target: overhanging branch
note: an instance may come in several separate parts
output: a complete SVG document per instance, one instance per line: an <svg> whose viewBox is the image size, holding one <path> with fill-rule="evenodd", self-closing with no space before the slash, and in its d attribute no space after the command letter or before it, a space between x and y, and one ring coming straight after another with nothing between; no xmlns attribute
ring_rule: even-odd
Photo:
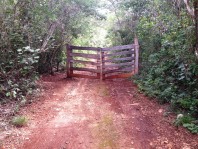
<svg viewBox="0 0 198 149"><path fill-rule="evenodd" d="M184 2L186 6L188 13L194 18L195 17L194 8L191 8L189 4L189 0L184 0Z"/></svg>

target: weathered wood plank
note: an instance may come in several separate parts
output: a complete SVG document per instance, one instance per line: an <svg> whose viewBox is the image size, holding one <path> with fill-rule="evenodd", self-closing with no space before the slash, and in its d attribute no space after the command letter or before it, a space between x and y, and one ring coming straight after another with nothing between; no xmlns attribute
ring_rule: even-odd
<svg viewBox="0 0 198 149"><path fill-rule="evenodd" d="M135 69L124 69L122 70L115 70L117 71L113 70L109 70L105 72L107 73L103 72L107 75L107 74L118 73L124 73L135 72L133 70Z"/></svg>
<svg viewBox="0 0 198 149"><path fill-rule="evenodd" d="M76 53L71 53L70 55L74 57L80 57L87 58L96 59L100 58L100 56L96 54L90 54Z"/></svg>
<svg viewBox="0 0 198 149"><path fill-rule="evenodd" d="M71 49L74 50L81 50L94 51L100 51L101 48L97 47L99 48L93 47L83 47L70 45Z"/></svg>
<svg viewBox="0 0 198 149"><path fill-rule="evenodd" d="M135 45L134 47L134 44L132 44L128 45L118 46L106 48L102 48L103 51L114 51L128 49L134 49Z"/></svg>
<svg viewBox="0 0 198 149"><path fill-rule="evenodd" d="M105 66L104 57L104 53L101 48L100 55L100 80L104 80L105 76L105 74L103 74L104 70L104 64Z"/></svg>
<svg viewBox="0 0 198 149"><path fill-rule="evenodd" d="M106 70L102 73L104 74L107 74L117 72L129 72L134 70L134 66L130 66L132 67L119 68L110 70Z"/></svg>
<svg viewBox="0 0 198 149"><path fill-rule="evenodd" d="M139 46L137 38L135 38L135 43L133 44L121 46L112 47L106 48L84 47L75 46L71 45L67 45L67 57L68 55L67 62L67 72L68 76L73 77L88 78L95 79L100 78L101 80L105 79L122 78L126 78L131 76L134 74L138 73L138 68L139 50ZM96 66L96 69L92 68L83 68L75 67L74 68L73 63L81 63L86 65L86 64L94 66ZM73 71L80 71L91 72L91 75L77 74L73 74ZM91 54L86 54L75 50L80 50L95 51ZM74 57L78 57L85 58L84 60L80 59L78 60L74 59ZM97 61L98 62L86 60L89 59L96 59ZM96 73L98 75L94 76L93 77L92 73ZM107 65L104 64L107 63ZM107 77L104 76L107 75Z"/></svg>
<svg viewBox="0 0 198 149"><path fill-rule="evenodd" d="M73 74L71 75L72 77L83 78L95 79L99 79L101 77L96 76L92 76L80 74Z"/></svg>
<svg viewBox="0 0 198 149"><path fill-rule="evenodd" d="M138 74L139 70L139 46L138 39L136 36L134 40L135 44L135 74Z"/></svg>
<svg viewBox="0 0 198 149"><path fill-rule="evenodd" d="M124 57L122 58L116 58L104 60L104 62L112 62L115 63L113 62L126 61L130 61L135 60L135 57Z"/></svg>
<svg viewBox="0 0 198 149"><path fill-rule="evenodd" d="M98 73L98 71L96 69L86 68L72 67L71 70L81 71L85 71L89 72Z"/></svg>
<svg viewBox="0 0 198 149"><path fill-rule="evenodd" d="M67 78L68 78L72 77L70 76L71 72L70 67L71 55L70 57L71 50L69 45L67 43L66 47L67 51L67 57L66 66L67 74Z"/></svg>
<svg viewBox="0 0 198 149"><path fill-rule="evenodd" d="M93 65L97 66L100 65L99 63L95 62L88 61L76 60L71 60L72 63L80 63L84 64Z"/></svg>
<svg viewBox="0 0 198 149"><path fill-rule="evenodd" d="M121 63L108 65L105 65L104 68L108 68L117 67L126 66L130 66L136 64L133 62L124 62L126 63Z"/></svg>
<svg viewBox="0 0 198 149"><path fill-rule="evenodd" d="M100 71L100 59L97 59L97 62L99 65L97 65L97 69L98 73L97 72L97 77L100 78L100 72L99 74ZM100 51L102 50L96 52L98 53L96 54L100 55Z"/></svg>
<svg viewBox="0 0 198 149"><path fill-rule="evenodd" d="M135 54L135 51L121 51L123 52L118 52L107 54L105 54L105 57L118 56L131 54Z"/></svg>
<svg viewBox="0 0 198 149"><path fill-rule="evenodd" d="M110 76L106 76L105 79L109 79L122 78L128 78L134 75L133 71L132 73L127 73L115 75Z"/></svg>

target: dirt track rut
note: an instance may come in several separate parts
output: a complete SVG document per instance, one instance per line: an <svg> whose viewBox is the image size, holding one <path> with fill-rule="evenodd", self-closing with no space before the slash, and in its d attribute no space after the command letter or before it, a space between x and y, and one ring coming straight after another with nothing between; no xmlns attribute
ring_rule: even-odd
<svg viewBox="0 0 198 149"><path fill-rule="evenodd" d="M44 94L40 97L40 101L29 106L23 109L21 113L26 114L30 119L27 127L25 128L29 133L22 139L19 137L15 138L20 140L21 145L19 145L15 148L26 149L151 149L177 149L198 148L198 139L196 135L192 135L181 128L178 129L172 125L172 119L163 116L166 106L161 106L153 101L148 99L143 95L139 93L135 85L133 85L131 81L125 80L109 80L105 81L82 79L64 79L64 75L58 74L55 76L46 76L42 78L41 83L44 87Z"/></svg>

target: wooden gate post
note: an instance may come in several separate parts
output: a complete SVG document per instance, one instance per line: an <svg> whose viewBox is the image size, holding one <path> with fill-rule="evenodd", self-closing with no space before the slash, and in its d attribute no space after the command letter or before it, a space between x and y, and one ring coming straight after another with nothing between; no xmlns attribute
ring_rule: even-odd
<svg viewBox="0 0 198 149"><path fill-rule="evenodd" d="M71 53L72 51L69 44L66 45L67 55L66 67L67 73L67 78L71 78Z"/></svg>
<svg viewBox="0 0 198 149"><path fill-rule="evenodd" d="M136 37L134 38L135 52L135 68L134 73L137 74L138 74L139 70L139 47L138 38Z"/></svg>
<svg viewBox="0 0 198 149"><path fill-rule="evenodd" d="M97 54L99 57L97 59L97 78L100 79L100 72L101 74L100 69L100 52L102 51L99 50L98 49Z"/></svg>
<svg viewBox="0 0 198 149"><path fill-rule="evenodd" d="M100 80L104 80L105 79L104 70L104 52L102 48L100 50Z"/></svg>

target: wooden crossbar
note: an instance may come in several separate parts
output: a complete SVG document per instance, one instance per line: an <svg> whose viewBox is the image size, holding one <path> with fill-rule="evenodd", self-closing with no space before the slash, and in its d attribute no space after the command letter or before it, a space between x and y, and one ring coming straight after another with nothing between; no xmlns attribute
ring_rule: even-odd
<svg viewBox="0 0 198 149"><path fill-rule="evenodd" d="M105 48L95 47L81 47L79 46L67 45L67 60L66 64L67 72L67 77L73 77L100 79L99 78L102 80L107 79L120 78L124 78L129 77L135 74L138 74L139 66L139 47L138 40L136 37L134 40L134 44ZM93 75L87 75L87 71L88 72L92 74ZM73 52L76 50L79 50L78 53ZM80 60L77 60L76 57L81 58ZM80 74L76 74L76 72L80 72ZM93 53L96 52L96 54L91 54L89 53ZM86 60L81 60L82 58ZM89 52L89 51L93 51L94 52ZM86 73L82 73L82 71ZM80 65L75 65L78 64Z"/></svg>
<svg viewBox="0 0 198 149"><path fill-rule="evenodd" d="M120 50L133 49L135 48L135 45L133 44L129 45L117 46L114 47L104 48L103 47L103 51L115 51Z"/></svg>

